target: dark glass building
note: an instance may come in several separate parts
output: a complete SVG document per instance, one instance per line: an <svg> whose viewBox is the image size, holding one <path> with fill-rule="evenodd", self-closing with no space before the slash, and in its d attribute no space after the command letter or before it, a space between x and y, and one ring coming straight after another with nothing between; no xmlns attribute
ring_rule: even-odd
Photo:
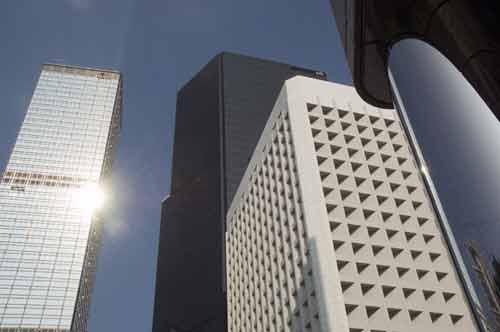
<svg viewBox="0 0 500 332"><path fill-rule="evenodd" d="M500 2L493 0L422 0L418 1L408 0L391 0L381 1L359 0L330 0L349 65L352 71L354 84L361 97L371 104L381 107L393 108L391 90L387 70L388 61L392 48L402 40L412 38L424 41L437 49L452 62L476 90L500 121L500 24L498 18L500 14ZM412 62L406 65L412 66Z"/></svg>
<svg viewBox="0 0 500 332"><path fill-rule="evenodd" d="M153 332L217 332L226 330L226 307L224 257L224 234L225 214L245 170L277 97L285 80L297 75L326 79L326 73L230 53L221 53L214 58L189 82L178 93L173 159L171 194L162 204L162 209L153 328Z"/></svg>
<svg viewBox="0 0 500 332"><path fill-rule="evenodd" d="M475 258L467 252L467 242L474 241L482 252L492 255L500 254L500 244L498 240L500 213L498 199L500 191L498 143L500 139L500 100L500 3L496 0L391 0L381 1L359 0L330 0L340 36L356 89L362 98L369 103L381 107L396 107L406 119L421 147L421 157L430 166L425 176L433 179L450 223L450 238L455 244L456 259L463 260L463 274L470 277L471 298L476 302L477 315L488 325L494 326L496 318L492 316L484 320L483 316L491 311L488 291L483 291L482 280L475 271Z"/></svg>

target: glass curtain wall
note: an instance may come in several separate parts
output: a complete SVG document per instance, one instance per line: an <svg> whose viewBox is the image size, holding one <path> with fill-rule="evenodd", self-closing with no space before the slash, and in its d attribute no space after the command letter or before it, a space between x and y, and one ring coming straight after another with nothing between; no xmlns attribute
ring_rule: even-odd
<svg viewBox="0 0 500 332"><path fill-rule="evenodd" d="M93 214L103 199L103 194L100 184L112 154L113 144L119 125L120 97L120 74L113 72L106 72L54 65L44 65L23 123L0 184L0 331L60 331L70 330L74 320L85 319L86 312L80 312L74 318L77 299L85 302L88 295L85 289L88 277L84 272L84 265L93 263L86 261L87 249L91 238Z"/></svg>
<svg viewBox="0 0 500 332"><path fill-rule="evenodd" d="M442 203L459 249L483 307L479 314L488 316L488 297L474 268L474 263L468 249L468 242L474 241L487 261L493 255L500 255L500 203L500 124L484 101L458 70L441 53L425 42L413 39L406 39L398 43L392 48L389 61L389 74L396 99L406 112L420 146L428 168L427 171L432 178Z"/></svg>

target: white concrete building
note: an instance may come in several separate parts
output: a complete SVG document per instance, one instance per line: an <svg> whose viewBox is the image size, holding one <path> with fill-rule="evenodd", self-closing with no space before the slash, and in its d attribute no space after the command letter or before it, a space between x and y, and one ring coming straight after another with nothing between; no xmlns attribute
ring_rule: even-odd
<svg viewBox="0 0 500 332"><path fill-rule="evenodd" d="M437 212L440 208L437 199L432 200L422 173L425 169L418 162L413 151L419 148L410 143L403 125L394 110L383 110L372 107L363 102L352 87L303 77L296 77L286 82L272 112L227 215L226 250L228 310L228 331L430 332L464 332L479 331L463 283L448 244L449 233L444 215Z"/></svg>

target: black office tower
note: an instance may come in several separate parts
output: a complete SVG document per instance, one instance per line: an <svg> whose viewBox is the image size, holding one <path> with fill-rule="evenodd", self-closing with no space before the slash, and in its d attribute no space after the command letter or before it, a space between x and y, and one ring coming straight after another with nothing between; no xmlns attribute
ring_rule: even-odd
<svg viewBox="0 0 500 332"><path fill-rule="evenodd" d="M153 332L222 332L226 330L226 308L224 260L224 232L225 214L280 90L285 80L299 74L325 80L327 76L322 72L300 68L280 63L227 53L221 53L214 58L188 83L178 92L172 173L171 195L162 203L162 210L153 327Z"/></svg>

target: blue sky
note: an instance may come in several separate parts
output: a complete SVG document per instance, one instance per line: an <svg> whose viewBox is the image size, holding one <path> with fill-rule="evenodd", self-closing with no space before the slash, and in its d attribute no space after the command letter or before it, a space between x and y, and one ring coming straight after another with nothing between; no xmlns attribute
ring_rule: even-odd
<svg viewBox="0 0 500 332"><path fill-rule="evenodd" d="M113 331L127 332L150 331L151 326L156 256L160 215L160 201L168 194L176 91L219 51L231 51L325 71L333 81L350 84L350 76L338 38L328 0L257 0L251 1L221 0L16 0L2 2L0 12L0 40L2 44L0 55L0 103L2 118L0 125L0 164L3 171L28 105L41 64L48 62L117 69L124 73L124 113L122 133L113 176L113 194L103 241L91 314L90 332ZM499 213L487 198L478 185L471 192L457 190L468 183L455 178L462 173L449 173L448 169L460 163L463 151L449 139L446 146L454 159L450 160L437 142L444 139L437 134L451 119L435 118L431 111L413 117L424 148L444 204L453 219L469 220L478 217L472 211L481 211L480 218L498 218ZM476 203L467 205L476 194Z"/></svg>
<svg viewBox="0 0 500 332"><path fill-rule="evenodd" d="M0 13L0 38L2 45L0 55L0 104L2 115L0 126L0 166L4 168L28 105L41 64L47 62L120 69L124 75L124 113L122 133L113 178L114 193L104 236L90 321L90 332L113 331L129 332L149 331L151 326L156 256L160 214L160 203L170 188L170 161L174 123L176 91L219 51L231 51L327 71L332 80L349 83L350 77L338 39L334 22L327 0L306 1L300 0L257 0L253 1L207 0L17 0L2 2Z"/></svg>

